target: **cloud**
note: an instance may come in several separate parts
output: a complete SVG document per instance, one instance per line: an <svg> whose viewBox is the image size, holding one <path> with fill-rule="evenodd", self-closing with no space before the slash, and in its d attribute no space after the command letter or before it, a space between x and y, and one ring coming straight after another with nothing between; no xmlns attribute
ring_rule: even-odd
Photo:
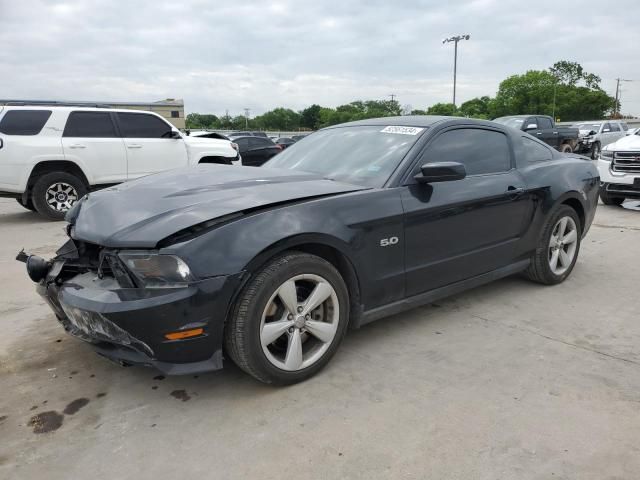
<svg viewBox="0 0 640 480"><path fill-rule="evenodd" d="M442 45L441 39L452 34L469 33L472 39L459 44L458 102L480 95L493 95L502 78L528 70L546 68L561 59L574 60L603 78L602 87L614 95L616 76L638 80L623 85L623 111L640 115L640 33L636 27L640 6L636 1L621 0L611 10L594 1L566 2L539 0L533 4L513 1L479 0L450 2L426 1L389 2L381 0L260 2L245 0L230 2L187 1L181 2L144 1L116 2L105 0L70 2L0 0L0 92L2 97L89 100L150 101L168 97L185 99L187 111L240 114L246 106L255 115L279 105L299 109L314 103L332 106L357 99L385 98L394 93L400 102L420 108L451 98L453 44Z"/></svg>

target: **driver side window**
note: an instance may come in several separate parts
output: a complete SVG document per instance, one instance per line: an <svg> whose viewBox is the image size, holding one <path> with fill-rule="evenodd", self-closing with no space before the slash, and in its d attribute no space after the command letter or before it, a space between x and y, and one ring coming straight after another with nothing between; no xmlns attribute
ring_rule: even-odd
<svg viewBox="0 0 640 480"><path fill-rule="evenodd" d="M489 174L505 172L511 170L511 154L506 135L498 131L475 128L461 128L444 132L431 141L420 158L419 165L435 162L455 162L462 163L465 167L467 176Z"/></svg>

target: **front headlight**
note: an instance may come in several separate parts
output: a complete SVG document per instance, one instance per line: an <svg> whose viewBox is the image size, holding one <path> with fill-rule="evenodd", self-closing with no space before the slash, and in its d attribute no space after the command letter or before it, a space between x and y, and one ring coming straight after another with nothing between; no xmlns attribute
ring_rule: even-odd
<svg viewBox="0 0 640 480"><path fill-rule="evenodd" d="M600 156L601 159L605 161L612 161L614 152L610 150L602 150Z"/></svg>
<svg viewBox="0 0 640 480"><path fill-rule="evenodd" d="M176 256L170 255L163 255L152 252L120 252L119 256L131 273L147 288L168 288L183 287L196 280L191 272L189 267L183 260Z"/></svg>

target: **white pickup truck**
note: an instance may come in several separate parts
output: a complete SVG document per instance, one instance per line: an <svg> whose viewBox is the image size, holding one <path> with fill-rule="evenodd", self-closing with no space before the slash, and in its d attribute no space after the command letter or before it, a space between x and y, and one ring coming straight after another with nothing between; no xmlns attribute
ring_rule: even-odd
<svg viewBox="0 0 640 480"><path fill-rule="evenodd" d="M36 211L50 219L62 219L69 208L89 191L165 170L203 163L242 164L237 145L227 140L184 136L178 130L157 114L143 111L65 106L39 106L0 106L0 197L13 197L25 208Z"/></svg>
<svg viewBox="0 0 640 480"><path fill-rule="evenodd" d="M601 182L600 189L600 198L605 205L621 205L625 199L635 199L640 200L640 131L627 136L605 146L601 151L598 161L598 168Z"/></svg>

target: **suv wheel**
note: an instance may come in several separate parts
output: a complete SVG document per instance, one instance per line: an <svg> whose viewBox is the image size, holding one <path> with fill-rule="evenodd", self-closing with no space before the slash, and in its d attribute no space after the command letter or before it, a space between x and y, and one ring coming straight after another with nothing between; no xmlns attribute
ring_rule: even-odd
<svg viewBox="0 0 640 480"><path fill-rule="evenodd" d="M234 362L243 370L264 383L283 385L297 383L312 376L325 366L336 351L345 333L349 316L349 304L347 288L340 274L330 263L319 257L301 252L290 252L271 261L252 278L239 296L225 331L225 349Z"/></svg>
<svg viewBox="0 0 640 480"><path fill-rule="evenodd" d="M601 146L599 142L595 142L592 146L591 151L591 157L593 160L597 160L600 155L601 150Z"/></svg>
<svg viewBox="0 0 640 480"><path fill-rule="evenodd" d="M565 143L566 144L561 145L560 148L560 152L565 153L572 153L573 151L570 145Z"/></svg>
<svg viewBox="0 0 640 480"><path fill-rule="evenodd" d="M52 220L62 220L69 209L82 197L87 193L87 188L79 178L72 174L64 172L53 172L44 175L38 178L35 183L32 192L32 201L38 213Z"/></svg>
<svg viewBox="0 0 640 480"><path fill-rule="evenodd" d="M24 208L31 211L36 211L31 198L28 199L26 203L23 203L22 199L18 198L17 200L16 198L17 203L19 204Z"/></svg>
<svg viewBox="0 0 640 480"><path fill-rule="evenodd" d="M567 205L560 205L549 217L544 227L535 253L525 274L530 280L549 285L561 283L568 277L573 269L579 253L581 238L580 221L575 210Z"/></svg>
<svg viewBox="0 0 640 480"><path fill-rule="evenodd" d="M606 191L606 185L603 185L600 189L599 194L601 201L606 205L614 205L619 206L625 201L624 197L620 197L612 196Z"/></svg>

